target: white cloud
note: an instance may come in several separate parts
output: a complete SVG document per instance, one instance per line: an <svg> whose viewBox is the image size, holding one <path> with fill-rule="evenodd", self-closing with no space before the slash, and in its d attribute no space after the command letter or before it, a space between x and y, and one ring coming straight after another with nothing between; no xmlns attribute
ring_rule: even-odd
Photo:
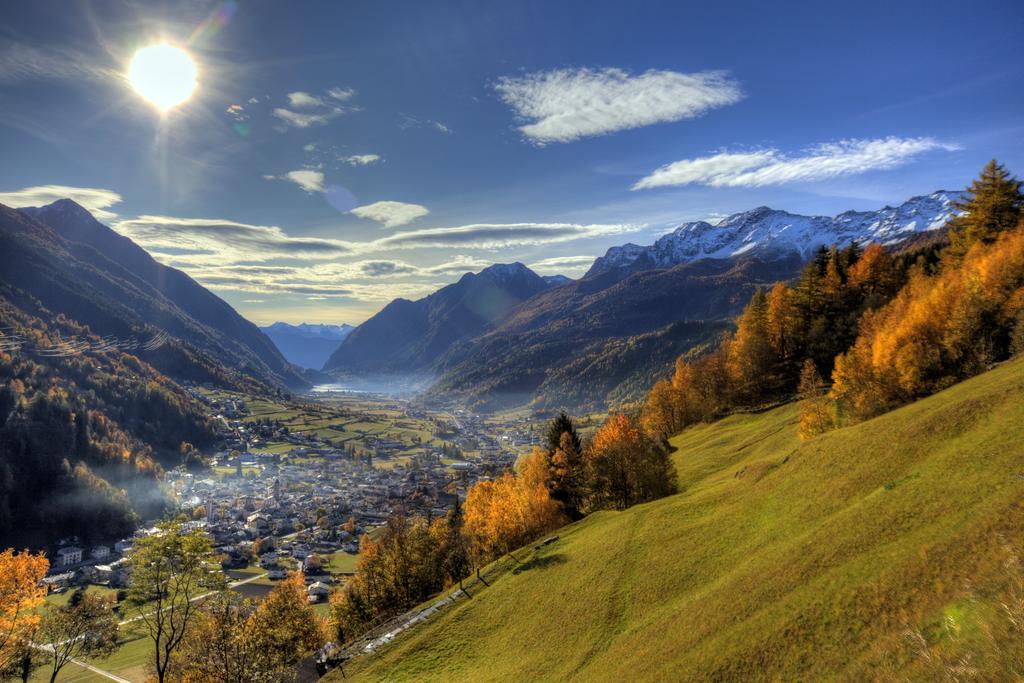
<svg viewBox="0 0 1024 683"><path fill-rule="evenodd" d="M326 90L327 94L332 98L339 101L346 101L352 98L357 92L352 88L346 88L336 87Z"/></svg>
<svg viewBox="0 0 1024 683"><path fill-rule="evenodd" d="M311 126L324 124L337 117L352 111L358 111L360 107L352 106L339 106L337 102L345 102L352 98L357 93L353 88L335 88L326 91L326 97L309 93L304 91L296 91L287 94L289 108L280 107L273 110L272 115L289 125L299 128L306 128Z"/></svg>
<svg viewBox="0 0 1024 683"><path fill-rule="evenodd" d="M515 223L511 224L475 224L456 227L434 228L402 232L377 240L373 244L377 249L394 248L444 247L491 249L520 246L532 246L570 241L578 239L616 235L643 229L643 225L617 224L594 224L586 225L567 223Z"/></svg>
<svg viewBox="0 0 1024 683"><path fill-rule="evenodd" d="M308 193L324 192L324 174L320 171L305 169L289 171L282 179L291 182L295 184Z"/></svg>
<svg viewBox="0 0 1024 683"><path fill-rule="evenodd" d="M242 261L261 262L276 259L294 259L327 260L351 253L354 249L352 244L336 239L288 236L280 227L253 225L218 219L186 218L152 215L143 215L135 218L118 221L112 227L162 259L182 266L215 265L235 263Z"/></svg>
<svg viewBox="0 0 1024 683"><path fill-rule="evenodd" d="M322 106L324 103L321 98L302 91L298 91L287 94L290 106L294 108L308 108Z"/></svg>
<svg viewBox="0 0 1024 683"><path fill-rule="evenodd" d="M880 139L853 139L817 145L796 155L786 155L775 149L736 153L723 152L710 156L678 161L661 167L632 186L634 190L668 186L699 184L715 187L752 187L824 180L830 178L898 167L927 152L938 150L952 151L959 149L958 145L939 141L929 137L909 138L888 137Z"/></svg>
<svg viewBox="0 0 1024 683"><path fill-rule="evenodd" d="M592 256L579 255L581 256L562 256L543 259L529 264L529 267L537 273L549 275L554 274L564 274L568 272L581 273L587 270L593 263L596 257Z"/></svg>
<svg viewBox="0 0 1024 683"><path fill-rule="evenodd" d="M399 125L400 129L423 128L433 129L446 134L452 134L453 130L448 126L438 121L413 116L402 113Z"/></svg>
<svg viewBox="0 0 1024 683"><path fill-rule="evenodd" d="M352 209L351 213L359 217L369 219L381 223L383 227L388 228L397 227L408 223L429 213L428 209L422 205L392 201L380 201Z"/></svg>
<svg viewBox="0 0 1024 683"><path fill-rule="evenodd" d="M311 152L316 150L316 145L313 143L309 143L303 146L303 150L307 152Z"/></svg>
<svg viewBox="0 0 1024 683"><path fill-rule="evenodd" d="M272 115L288 124L298 128L306 128L315 125L324 124L337 117L343 114L345 110L339 107L334 107L314 113L302 113L293 111L283 108L274 108Z"/></svg>
<svg viewBox="0 0 1024 683"><path fill-rule="evenodd" d="M113 190L56 185L43 185L24 188L16 191L0 193L0 203L15 208L41 206L66 198L73 200L91 212L98 220L107 221L117 218L117 214L106 209L122 201L122 196Z"/></svg>
<svg viewBox="0 0 1024 683"><path fill-rule="evenodd" d="M581 68L538 72L519 77L502 77L494 87L500 96L526 123L518 128L526 137L537 144L570 141L663 122L672 122L695 117L709 110L738 102L743 96L738 83L722 72L703 72L688 74L670 71L650 70L638 75L616 68L597 69Z"/></svg>
<svg viewBox="0 0 1024 683"><path fill-rule="evenodd" d="M381 160L381 156L377 154L364 154L360 155L353 155L339 158L339 160L348 164L353 167L358 166L363 166L371 164Z"/></svg>

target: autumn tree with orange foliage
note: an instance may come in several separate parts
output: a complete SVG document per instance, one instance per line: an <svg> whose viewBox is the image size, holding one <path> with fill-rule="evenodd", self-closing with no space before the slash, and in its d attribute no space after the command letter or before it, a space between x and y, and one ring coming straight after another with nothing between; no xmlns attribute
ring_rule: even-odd
<svg viewBox="0 0 1024 683"><path fill-rule="evenodd" d="M231 590L223 590L203 601L181 647L174 656L173 679L185 683L275 683L291 679L290 674L299 661L322 645L326 638L322 622L308 603L302 573L294 573L279 583L263 601L246 599Z"/></svg>
<svg viewBox="0 0 1024 683"><path fill-rule="evenodd" d="M1011 356L1017 323L1024 313L1024 225L990 243L979 241L969 248L957 267L949 267L933 277L917 274L890 304L862 320L860 336L850 350L836 359L831 396L837 403L842 416L855 421L871 417L896 406L933 393L987 369L991 363Z"/></svg>
<svg viewBox="0 0 1024 683"><path fill-rule="evenodd" d="M821 376L812 360L806 359L801 370L798 397L800 401L800 414L798 420L798 434L801 439L808 439L831 429L834 424L834 411L832 403L827 395L827 389Z"/></svg>
<svg viewBox="0 0 1024 683"><path fill-rule="evenodd" d="M650 439L636 420L622 413L611 416L594 435L587 447L586 456L593 472L591 484L591 509L611 508L622 509L672 494L677 491L677 474L665 446Z"/></svg>
<svg viewBox="0 0 1024 683"><path fill-rule="evenodd" d="M245 635L254 649L255 668L269 674L268 680L287 678L286 674L304 658L322 645L326 640L323 624L308 602L305 580L302 572L293 572L288 578L277 585L264 600L260 602L246 623Z"/></svg>
<svg viewBox="0 0 1024 683"><path fill-rule="evenodd" d="M388 520L378 540L363 535L355 574L342 590L333 592L330 599L332 623L337 641L344 642L358 635L380 621L410 608L464 577L452 575L467 568L462 559L464 549L454 545L461 543L461 522L447 517L428 522L425 518L393 514Z"/></svg>
<svg viewBox="0 0 1024 683"><path fill-rule="evenodd" d="M641 425L647 435L654 439L666 439L681 429L686 425L687 412L686 407L686 397L667 380L660 380L652 388L645 400L641 415Z"/></svg>
<svg viewBox="0 0 1024 683"><path fill-rule="evenodd" d="M691 360L678 358L671 383L657 382L646 397L640 422L649 437L662 439L693 423L717 419L732 411L791 399L799 393L801 373L810 359L819 375L830 375L836 355L846 350L856 340L861 316L887 303L902 286L913 261L895 259L880 245L872 244L862 251L856 243L844 248L822 248L805 267L794 284L776 283L767 294L758 290L736 321L736 332L722 340L718 348ZM826 407L818 400L812 403L816 410ZM827 424L821 413L815 423Z"/></svg>
<svg viewBox="0 0 1024 683"><path fill-rule="evenodd" d="M493 480L479 482L469 489L465 505L465 531L473 548L477 566L488 560L510 553L516 548L565 523L566 519L559 504L552 499L544 482L550 477L545 452L536 448L532 454L523 459L519 467L519 475L508 472Z"/></svg>
<svg viewBox="0 0 1024 683"><path fill-rule="evenodd" d="M42 604L46 591L42 581L49 567L49 562L43 554L32 554L26 551L17 554L11 548L0 553L0 670L6 669L19 651L19 645L39 625L40 617L35 608Z"/></svg>

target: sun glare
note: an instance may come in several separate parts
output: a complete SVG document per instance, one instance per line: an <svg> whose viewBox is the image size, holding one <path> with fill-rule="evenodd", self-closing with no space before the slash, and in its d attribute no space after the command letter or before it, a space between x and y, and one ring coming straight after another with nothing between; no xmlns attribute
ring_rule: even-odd
<svg viewBox="0 0 1024 683"><path fill-rule="evenodd" d="M165 111L187 101L197 86L197 66L191 57L184 49L163 43L143 48L136 52L131 61L128 73L128 79L135 91L142 97L161 110Z"/></svg>

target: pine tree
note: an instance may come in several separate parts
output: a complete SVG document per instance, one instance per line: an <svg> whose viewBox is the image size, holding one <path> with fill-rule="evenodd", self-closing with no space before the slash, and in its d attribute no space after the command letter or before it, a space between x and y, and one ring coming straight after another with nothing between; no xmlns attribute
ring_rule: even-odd
<svg viewBox="0 0 1024 683"><path fill-rule="evenodd" d="M582 449L581 441L572 419L563 411L557 417L553 419L547 431L545 439L546 449L549 454L553 454L559 447L563 433L569 433L576 451L580 452Z"/></svg>
<svg viewBox="0 0 1024 683"><path fill-rule="evenodd" d="M968 189L968 198L957 203L957 208L967 212L953 221L950 236L951 243L946 255L949 260L957 263L972 245L979 242L991 242L1001 233L1016 227L1024 214L1024 198L1021 181L1012 176L1007 169L993 159L987 163L980 175Z"/></svg>

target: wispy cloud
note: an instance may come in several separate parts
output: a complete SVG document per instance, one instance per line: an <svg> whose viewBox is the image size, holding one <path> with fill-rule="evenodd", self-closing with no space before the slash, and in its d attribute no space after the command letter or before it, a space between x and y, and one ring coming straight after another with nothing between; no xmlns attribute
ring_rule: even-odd
<svg viewBox="0 0 1024 683"><path fill-rule="evenodd" d="M289 125L299 128L306 128L311 126L324 124L346 112L341 107L333 107L314 113L305 113L293 111L285 108L276 108L272 111L272 115Z"/></svg>
<svg viewBox="0 0 1024 683"><path fill-rule="evenodd" d="M381 156L377 154L363 154L359 155L353 155L341 157L339 160L352 166L366 166L377 162L381 160Z"/></svg>
<svg viewBox="0 0 1024 683"><path fill-rule="evenodd" d="M634 184L633 190L670 186L698 184L716 187L753 187L825 180L831 178L899 167L928 152L938 150L951 151L960 149L959 145L940 141L929 137L907 138L890 137L879 139L853 139L817 145L796 154L787 155L774 148L737 153L723 152L710 156L678 161L661 167Z"/></svg>
<svg viewBox="0 0 1024 683"><path fill-rule="evenodd" d="M405 279L391 280L390 276L407 276L409 271L421 272L417 268L399 261L380 260L349 263L318 264L296 267L279 268L272 272L240 265L232 266L198 266L189 268L189 274L202 284L215 289L267 295L291 295L306 298L327 298L350 297L363 301L385 302L399 296L416 297L428 294L444 284L437 282L416 282Z"/></svg>
<svg viewBox="0 0 1024 683"><path fill-rule="evenodd" d="M327 95L332 98L339 101L347 101L355 96L356 92L353 88L346 88L336 87L327 90Z"/></svg>
<svg viewBox="0 0 1024 683"><path fill-rule="evenodd" d="M445 134L452 134L453 130L445 124L435 120L417 117L407 114L401 114L401 120L399 127L403 129L418 128L425 128L435 130Z"/></svg>
<svg viewBox="0 0 1024 683"><path fill-rule="evenodd" d="M0 48L0 83L14 83L39 80L112 81L123 77L110 65L100 64L90 56L72 49L56 44L47 45L45 49L32 45L12 41Z"/></svg>
<svg viewBox="0 0 1024 683"><path fill-rule="evenodd" d="M581 255L579 256L562 256L543 259L529 264L531 269L540 274L554 274L581 273L588 269L593 263L596 257L592 256Z"/></svg>
<svg viewBox="0 0 1024 683"><path fill-rule="evenodd" d="M114 229L161 257L190 265L235 263L241 260L261 262L276 259L332 259L353 252L352 244L338 240L322 238L288 236L280 227L245 224L228 220L144 215L138 217L119 221L113 225Z"/></svg>
<svg viewBox="0 0 1024 683"><path fill-rule="evenodd" d="M391 228L401 226L428 214L429 210L422 205L395 201L379 201L371 204L354 208L350 211L354 215L381 223L384 228Z"/></svg>
<svg viewBox="0 0 1024 683"><path fill-rule="evenodd" d="M488 249L518 246L532 246L570 241L578 239L614 235L636 231L644 227L625 224L595 224L587 225L564 223L513 223L509 224L478 224L455 227L437 228L401 232L378 240L373 243L379 248L453 247Z"/></svg>
<svg viewBox="0 0 1024 683"><path fill-rule="evenodd" d="M325 95L316 95L303 91L295 91L287 94L289 108L283 107L274 108L271 114L289 126L300 128L306 128L316 125L322 125L348 112L358 111L358 107L349 105L341 106L339 102L346 102L355 96L356 90L336 87L326 91Z"/></svg>
<svg viewBox="0 0 1024 683"><path fill-rule="evenodd" d="M121 195L111 190L98 188L89 188L58 185L45 185L43 186L34 186L11 192L0 192L0 203L16 208L46 205L60 199L71 199L90 211L98 220L107 221L115 219L117 214L106 209L122 201Z"/></svg>
<svg viewBox="0 0 1024 683"><path fill-rule="evenodd" d="M723 72L702 72L689 74L670 71L650 70L638 75L616 68L595 69L581 68L538 72L519 77L502 77L494 87L501 98L526 123L518 128L525 137L537 144L564 142L665 122L672 122L695 117L709 110L738 102L743 96L740 85Z"/></svg>

